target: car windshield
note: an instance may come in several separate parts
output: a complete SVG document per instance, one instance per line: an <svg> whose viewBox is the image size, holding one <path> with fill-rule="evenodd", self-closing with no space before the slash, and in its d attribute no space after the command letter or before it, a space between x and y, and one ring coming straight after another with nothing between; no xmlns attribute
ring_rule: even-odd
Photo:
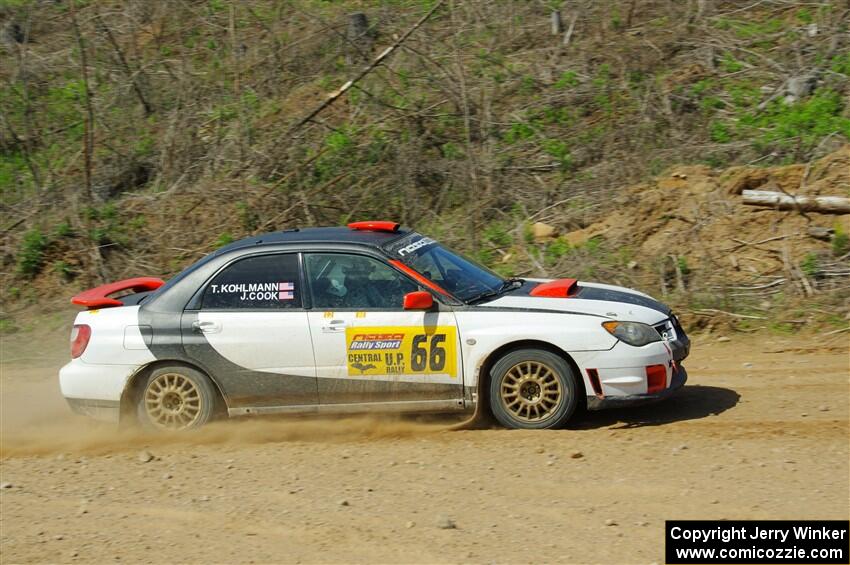
<svg viewBox="0 0 850 565"><path fill-rule="evenodd" d="M435 283L462 301L469 302L485 297L494 296L503 290L505 281L498 275L486 268L447 249L432 239L417 233L412 234L391 243L385 249L393 257Z"/></svg>

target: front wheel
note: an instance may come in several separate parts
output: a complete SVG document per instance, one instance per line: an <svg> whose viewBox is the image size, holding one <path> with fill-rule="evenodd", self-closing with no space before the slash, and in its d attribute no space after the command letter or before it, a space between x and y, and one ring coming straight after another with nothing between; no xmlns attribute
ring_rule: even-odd
<svg viewBox="0 0 850 565"><path fill-rule="evenodd" d="M575 375L563 358L548 351L536 349L520 349L509 353L496 362L491 371L490 392L490 404L493 415L504 427L522 429L543 429L560 427L568 421L576 409L578 388Z"/></svg>
<svg viewBox="0 0 850 565"><path fill-rule="evenodd" d="M213 419L216 396L213 385L205 375L194 369L182 365L156 368L147 378L138 403L137 410L138 418L143 427L164 430L181 430L200 427Z"/></svg>

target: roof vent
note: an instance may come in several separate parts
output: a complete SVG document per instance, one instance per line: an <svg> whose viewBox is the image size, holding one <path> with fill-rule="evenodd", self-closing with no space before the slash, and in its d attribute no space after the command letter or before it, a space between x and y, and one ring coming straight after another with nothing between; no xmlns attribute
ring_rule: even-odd
<svg viewBox="0 0 850 565"><path fill-rule="evenodd" d="M399 223L388 221L363 221L359 222L348 223L348 227L353 230L374 231L397 232L400 226Z"/></svg>

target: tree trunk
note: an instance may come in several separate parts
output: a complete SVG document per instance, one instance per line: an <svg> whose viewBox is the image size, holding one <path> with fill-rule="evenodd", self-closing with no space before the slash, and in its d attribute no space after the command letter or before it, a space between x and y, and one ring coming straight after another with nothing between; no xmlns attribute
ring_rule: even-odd
<svg viewBox="0 0 850 565"><path fill-rule="evenodd" d="M85 112L84 119L83 153L84 157L85 189L85 196L86 204L90 206L93 200L92 181L92 162L94 150L94 115L88 78L87 47L79 27L76 15L76 0L72 0L69 5L72 26L80 53L80 72L83 89L83 99Z"/></svg>
<svg viewBox="0 0 850 565"><path fill-rule="evenodd" d="M834 196L793 196L779 192L756 190L744 190L742 194L744 204L749 205L774 208L780 210L797 210L801 212L816 212L828 214L850 214L850 198Z"/></svg>
<svg viewBox="0 0 850 565"><path fill-rule="evenodd" d="M363 62L369 60L372 46L372 38L369 31L368 19L365 13L359 12L349 14L349 21L346 36L348 43L348 49L347 60L348 64L354 64Z"/></svg>
<svg viewBox="0 0 850 565"><path fill-rule="evenodd" d="M551 35L559 35L563 30L561 15L560 11L551 11Z"/></svg>

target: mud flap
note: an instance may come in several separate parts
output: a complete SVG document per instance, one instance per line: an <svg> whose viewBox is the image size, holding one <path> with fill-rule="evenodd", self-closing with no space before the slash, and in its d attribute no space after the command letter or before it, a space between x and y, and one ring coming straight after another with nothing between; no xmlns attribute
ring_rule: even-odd
<svg viewBox="0 0 850 565"><path fill-rule="evenodd" d="M498 428L499 426L493 417L487 405L486 396L478 395L479 401L476 403L474 412L469 419L454 425L449 428L450 431L471 430L482 430Z"/></svg>

